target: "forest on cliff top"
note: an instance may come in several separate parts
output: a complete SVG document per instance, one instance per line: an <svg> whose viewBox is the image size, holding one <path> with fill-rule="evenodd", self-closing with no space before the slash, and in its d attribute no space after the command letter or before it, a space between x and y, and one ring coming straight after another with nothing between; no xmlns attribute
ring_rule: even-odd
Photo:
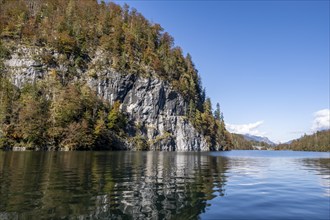
<svg viewBox="0 0 330 220"><path fill-rule="evenodd" d="M223 117L219 103L213 113L211 100L207 98L199 75L189 54L184 56L181 48L174 45L174 39L158 24L151 23L141 14L127 5L122 7L112 2L108 3L91 0L16 0L1 0L0 5L0 107L0 148L6 148L16 146L26 146L32 148L41 148L48 146L73 150L85 149L102 149L106 146L113 146L118 137L125 139L127 127L131 126L124 112L120 112L120 103L116 102L112 105L103 100L83 82L73 80L77 75L77 69L82 70L87 69L90 64L90 58L100 49L106 52L109 67L123 74L127 73L134 74L140 77L156 77L168 82L177 91L183 96L188 106L186 117L193 125L207 140L210 149L229 149L232 145L230 133L226 131ZM41 55L42 62L46 64L50 77L19 88L13 84L6 68L5 61L11 58L11 53L17 45L26 45L41 48L52 48L60 54L60 59L56 60L51 54L45 53ZM137 135L132 140L139 150L148 150L148 144L144 137ZM62 73L56 72L56 67L62 65L70 59L68 71Z"/></svg>

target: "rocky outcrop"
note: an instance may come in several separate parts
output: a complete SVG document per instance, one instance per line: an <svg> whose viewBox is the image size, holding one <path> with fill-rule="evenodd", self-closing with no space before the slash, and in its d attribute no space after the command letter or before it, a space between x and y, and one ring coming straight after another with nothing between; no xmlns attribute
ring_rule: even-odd
<svg viewBox="0 0 330 220"><path fill-rule="evenodd" d="M140 78L130 74L124 75L107 70L104 72L98 73L98 77L89 79L88 83L90 87L95 88L99 95L105 99L111 102L118 100L122 103L121 109L125 112L127 112L130 118L135 124L143 127L144 134L151 143L151 149L156 150L174 150L178 151L197 150L208 150L207 144L203 137L198 133L185 117L187 103L185 103L184 99L165 82L155 78Z"/></svg>
<svg viewBox="0 0 330 220"><path fill-rule="evenodd" d="M12 81L16 86L21 87L25 83L29 82L31 83L38 79L44 78L45 72L46 67L41 61L40 55L42 54L42 50L38 48L33 48L22 46L16 49L14 53L11 53L10 58L4 62L9 75Z"/></svg>
<svg viewBox="0 0 330 220"><path fill-rule="evenodd" d="M203 135L199 134L189 121L185 117L186 114L187 104L183 98L179 93L172 89L169 83L157 78L138 77L137 74L122 73L118 73L113 70L104 62L102 53L96 53L95 58L90 60L90 65L85 69L76 69L77 74L74 80L84 80L90 87L96 91L99 96L111 103L118 100L122 103L121 106L122 111L126 112L131 122L141 128L142 136L146 138L152 150L183 151L206 151L210 149ZM11 77L12 81L16 86L20 87L27 82L32 82L46 77L51 68L44 61L42 57L45 53L51 56L51 59L57 60L61 58L56 52L43 48L32 48L21 46L16 51L11 54L11 58L5 61L6 68ZM57 63L54 67L57 71L63 73L67 71L70 59L63 64ZM124 148L134 149L134 146L124 146ZM129 136L133 137L135 132L129 132Z"/></svg>

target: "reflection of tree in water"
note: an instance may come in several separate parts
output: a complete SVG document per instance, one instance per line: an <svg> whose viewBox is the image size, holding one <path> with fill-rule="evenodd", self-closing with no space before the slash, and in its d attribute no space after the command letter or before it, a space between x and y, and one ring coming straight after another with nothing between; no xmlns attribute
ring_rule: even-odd
<svg viewBox="0 0 330 220"><path fill-rule="evenodd" d="M320 180L321 185L324 187L325 193L328 196L330 196L330 158L307 158L301 160L303 166L304 165L308 169L318 172L321 179Z"/></svg>
<svg viewBox="0 0 330 220"><path fill-rule="evenodd" d="M330 175L329 170L330 172L330 158L306 158L301 160L303 165L314 170L318 172L323 176L328 176Z"/></svg>
<svg viewBox="0 0 330 220"><path fill-rule="evenodd" d="M30 152L19 153L15 152L0 153L0 177L1 190L0 195L0 213L10 213L33 217L82 217L101 218L120 217L125 219L136 218L144 219L149 218L158 219L169 218L188 219L195 218L205 210L206 202L214 197L215 190L222 196L224 184L224 174L227 162L225 158L213 157L198 153L144 152L140 153L128 152L54 152L50 153Z"/></svg>
<svg viewBox="0 0 330 220"><path fill-rule="evenodd" d="M74 156L70 153L52 152L8 152L0 154L0 183L1 187L0 196L0 213L5 212L14 215L19 212L22 216L33 219L37 217L49 217L64 216L70 213L75 213L80 210L85 210L85 204L88 199L84 194L88 192L88 187L84 187L87 177L90 173L87 168L90 164L90 156L81 152L77 152Z"/></svg>

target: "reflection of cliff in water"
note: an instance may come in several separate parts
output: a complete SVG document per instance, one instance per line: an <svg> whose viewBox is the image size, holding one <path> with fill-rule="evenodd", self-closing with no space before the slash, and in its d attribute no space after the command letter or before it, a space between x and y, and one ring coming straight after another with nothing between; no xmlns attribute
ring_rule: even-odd
<svg viewBox="0 0 330 220"><path fill-rule="evenodd" d="M0 183L1 187L0 196L0 216L16 216L53 218L72 217L108 218L121 216L123 218L151 218L155 219L172 218L188 219L196 217L206 209L206 201L213 198L216 190L222 195L225 180L224 175L227 159L220 157L213 157L200 153L143 152L17 152L0 153Z"/></svg>

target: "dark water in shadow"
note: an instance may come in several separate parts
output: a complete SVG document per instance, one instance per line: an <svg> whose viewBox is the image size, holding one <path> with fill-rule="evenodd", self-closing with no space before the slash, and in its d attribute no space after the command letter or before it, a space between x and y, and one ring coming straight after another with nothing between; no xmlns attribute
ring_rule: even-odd
<svg viewBox="0 0 330 220"><path fill-rule="evenodd" d="M330 164L329 153L249 151L234 151L230 152L201 153L151 152L0 152L0 219L139 219L330 219Z"/></svg>

